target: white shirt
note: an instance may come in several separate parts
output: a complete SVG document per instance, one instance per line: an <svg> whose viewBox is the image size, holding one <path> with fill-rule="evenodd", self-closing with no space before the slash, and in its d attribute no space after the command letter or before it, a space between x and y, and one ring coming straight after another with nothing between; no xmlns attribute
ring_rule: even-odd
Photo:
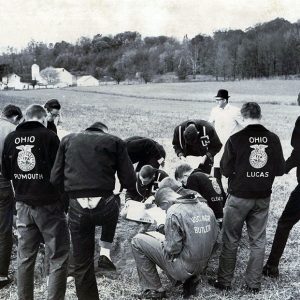
<svg viewBox="0 0 300 300"><path fill-rule="evenodd" d="M221 158L224 150L224 147L229 137L238 131L242 128L242 119L241 114L239 108L231 105L232 104L227 104L224 108L216 107L212 109L208 122L212 123L218 135L221 142L222 142L223 146L219 153L215 156L214 161L215 161L214 166L219 168Z"/></svg>
<svg viewBox="0 0 300 300"><path fill-rule="evenodd" d="M90 209L94 209L98 204L101 200L103 198L99 197L90 197L86 198L77 198L77 200L80 205L83 209L87 208Z"/></svg>

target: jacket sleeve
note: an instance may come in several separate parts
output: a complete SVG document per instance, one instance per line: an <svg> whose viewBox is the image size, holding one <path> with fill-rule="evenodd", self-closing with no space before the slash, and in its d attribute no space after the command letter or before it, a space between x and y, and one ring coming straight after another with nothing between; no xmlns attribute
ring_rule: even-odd
<svg viewBox="0 0 300 300"><path fill-rule="evenodd" d="M155 142L149 139L142 139L144 140L139 140L135 142L142 142L143 144L143 148L142 150L147 153L152 157L150 158L156 158L154 159L158 160L162 157L160 152Z"/></svg>
<svg viewBox="0 0 300 300"><path fill-rule="evenodd" d="M65 143L66 139L64 138L63 138L59 146L54 163L53 167L52 168L50 178L50 182L55 186L57 186L62 192L64 189L64 177L65 157Z"/></svg>
<svg viewBox="0 0 300 300"><path fill-rule="evenodd" d="M212 127L211 126L209 135L210 141L210 142L208 146L208 157L210 158L214 157L221 149L222 148L222 144L214 128ZM211 155L212 157L210 157Z"/></svg>
<svg viewBox="0 0 300 300"><path fill-rule="evenodd" d="M233 147L231 138L229 138L225 145L224 150L224 152L221 159L220 166L221 172L225 177L229 177L233 175L235 173L235 169L234 167L235 165L236 155Z"/></svg>
<svg viewBox="0 0 300 300"><path fill-rule="evenodd" d="M171 216L167 218L165 226L165 234L164 249L168 256L171 257L178 256L182 250L183 246L183 239L184 239L183 235L178 218L173 213Z"/></svg>
<svg viewBox="0 0 300 300"><path fill-rule="evenodd" d="M282 176L285 172L285 159L284 159L282 147L278 136L276 136L277 148L278 149L275 153L276 157L275 158L276 168L275 172L275 176Z"/></svg>
<svg viewBox="0 0 300 300"><path fill-rule="evenodd" d="M9 142L8 138L6 138L4 144L3 148L2 157L1 170L2 176L8 180L12 180L12 179L11 160L8 151Z"/></svg>
<svg viewBox="0 0 300 300"><path fill-rule="evenodd" d="M287 173L292 169L295 167L296 167L300 166L300 118L299 116L296 122L292 135L291 140L291 144L293 148L292 152L289 158L287 159L285 169L285 173Z"/></svg>
<svg viewBox="0 0 300 300"><path fill-rule="evenodd" d="M177 126L174 130L173 138L173 142L172 140L173 147L177 156L179 156L180 153L183 153L184 155L184 150L182 148L180 144L180 139L182 143L183 141L183 137L181 133L180 126Z"/></svg>
<svg viewBox="0 0 300 300"><path fill-rule="evenodd" d="M120 140L117 145L118 149L117 156L117 174L120 181L121 187L126 188L129 193L135 193L136 188L135 187L136 179L136 175L134 170L133 165L129 157L125 143L121 140Z"/></svg>

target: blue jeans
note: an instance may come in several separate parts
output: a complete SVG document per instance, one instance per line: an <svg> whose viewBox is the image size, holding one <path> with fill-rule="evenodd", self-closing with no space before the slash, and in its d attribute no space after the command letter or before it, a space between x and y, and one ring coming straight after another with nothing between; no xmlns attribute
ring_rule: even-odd
<svg viewBox="0 0 300 300"><path fill-rule="evenodd" d="M259 199L245 199L229 195L226 202L223 223L223 246L219 260L218 281L226 286L230 286L233 276L236 263L236 259L238 246L241 236L244 223L246 223L250 247L250 256L247 267L245 278L247 285L251 288L260 288L260 283L262 275L263 264L265 252L266 236L266 228L268 216L270 197Z"/></svg>
<svg viewBox="0 0 300 300"><path fill-rule="evenodd" d="M0 189L0 276L7 276L9 267L13 241L12 237L13 215L14 209L14 205L13 192L11 187L7 187L9 188L4 188Z"/></svg>
<svg viewBox="0 0 300 300"><path fill-rule="evenodd" d="M68 228L65 214L63 210L63 205L57 202L53 204L41 206L32 207L22 202L16 202L17 214L18 246L18 273L17 277L18 287L18 294L19 300L33 300L34 276L34 266L40 243L43 239L49 251L50 268L47 300L63 300L65 295L68 262L70 243Z"/></svg>
<svg viewBox="0 0 300 300"><path fill-rule="evenodd" d="M74 273L77 296L79 300L98 300L99 298L96 280L94 272L94 260L95 238L95 226L102 226L102 232L100 242L100 246L107 248L111 248L118 220L119 212L119 197L112 195L106 199L102 199L94 209L82 208L76 199L70 199L69 220L73 250Z"/></svg>

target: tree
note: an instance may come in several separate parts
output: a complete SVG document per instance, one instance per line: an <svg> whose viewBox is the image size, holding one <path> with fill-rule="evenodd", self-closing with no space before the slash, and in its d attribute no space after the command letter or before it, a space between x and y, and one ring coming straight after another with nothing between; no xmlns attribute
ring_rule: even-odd
<svg viewBox="0 0 300 300"><path fill-rule="evenodd" d="M40 72L41 77L48 82L46 83L49 84L54 85L58 83L59 83L59 76L57 71L52 67L48 67Z"/></svg>

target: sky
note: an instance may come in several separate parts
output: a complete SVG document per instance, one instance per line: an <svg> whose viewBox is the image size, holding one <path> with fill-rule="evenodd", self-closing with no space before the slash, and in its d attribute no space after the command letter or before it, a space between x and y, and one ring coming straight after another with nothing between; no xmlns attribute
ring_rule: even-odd
<svg viewBox="0 0 300 300"><path fill-rule="evenodd" d="M48 43L53 43L63 40L74 43L80 36L86 36L91 38L98 33L105 35L119 33L125 31L138 31L143 37L163 35L172 36L181 40L186 33L191 38L199 33L210 35L218 29L245 29L258 23L269 21L278 17L284 18L291 22L296 22L300 17L300 5L299 0L54 0L50 1L32 0L0 0L0 50L4 50L9 46L19 49L24 48L31 39Z"/></svg>

